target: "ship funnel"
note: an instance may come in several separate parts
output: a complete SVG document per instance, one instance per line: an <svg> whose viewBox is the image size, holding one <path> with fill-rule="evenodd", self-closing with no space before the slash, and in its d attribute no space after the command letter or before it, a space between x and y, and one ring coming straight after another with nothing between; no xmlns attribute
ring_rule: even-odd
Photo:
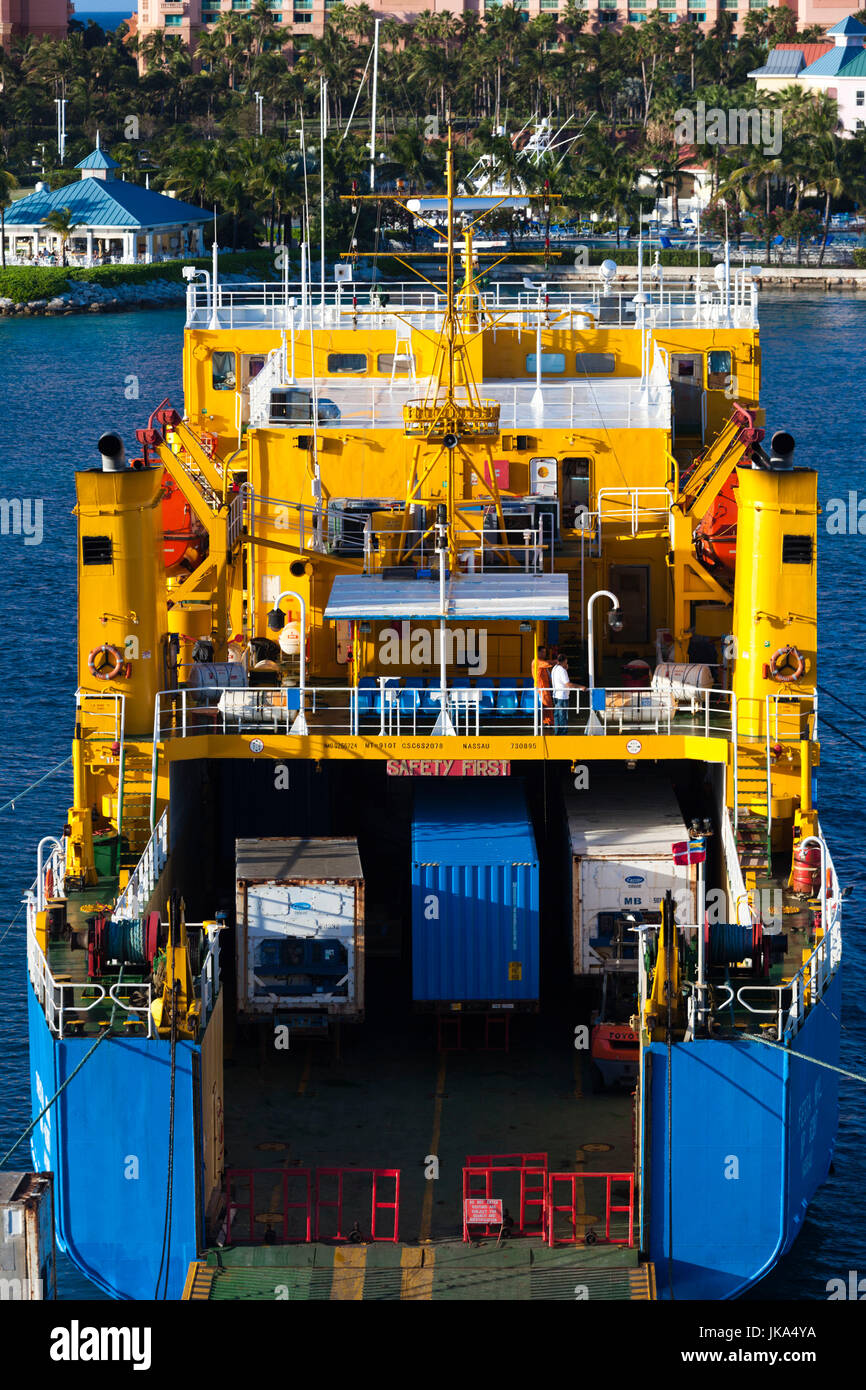
<svg viewBox="0 0 866 1390"><path fill-rule="evenodd" d="M102 469L106 472L112 472L123 471L126 467L126 458L124 445L122 439L115 433L110 431L103 434L98 440L97 447L102 459Z"/></svg>
<svg viewBox="0 0 866 1390"><path fill-rule="evenodd" d="M771 467L778 470L792 468L795 445L794 437L787 430L779 430L774 433L771 439L771 452L770 463Z"/></svg>

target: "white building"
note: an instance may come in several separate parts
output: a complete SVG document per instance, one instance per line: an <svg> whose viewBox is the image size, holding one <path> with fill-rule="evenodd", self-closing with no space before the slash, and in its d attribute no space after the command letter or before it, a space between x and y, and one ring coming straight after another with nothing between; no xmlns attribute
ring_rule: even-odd
<svg viewBox="0 0 866 1390"><path fill-rule="evenodd" d="M38 185L35 192L14 202L5 214L5 235L7 263L33 263L50 255L59 265L61 258L58 234L44 225L44 218L53 210L70 209L75 226L65 248L69 265L90 265L109 262L136 264L203 254L203 225L213 215L202 209L116 177L117 163L99 147L98 139L96 149L76 166L81 172L80 182L52 190Z"/></svg>

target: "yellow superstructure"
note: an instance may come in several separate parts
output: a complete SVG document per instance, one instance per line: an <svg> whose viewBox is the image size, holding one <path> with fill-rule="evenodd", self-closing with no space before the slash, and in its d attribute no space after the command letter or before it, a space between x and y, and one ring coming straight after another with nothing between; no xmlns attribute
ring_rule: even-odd
<svg viewBox="0 0 866 1390"><path fill-rule="evenodd" d="M816 753L810 723L815 685L815 474L764 452L756 284L743 272L675 289L642 270L636 280L498 282L479 269L470 225L455 246L460 200L448 199L447 282L224 287L215 280L189 286L182 411L164 405L139 434L143 458L127 472L79 474L80 541L100 563L80 554L80 712L70 858L80 879L92 874L91 807L120 830L127 798L139 811L126 831L132 863L167 800L171 766L195 758L410 760L434 757L498 761L691 760L723 767L734 825L764 816L767 843L790 847ZM573 683L588 685L567 733L554 737L548 705L531 680L544 645L568 653ZM694 534L736 474L740 518L735 570L705 563ZM635 664L712 667L712 689L662 695L632 674ZM165 487L179 489L190 517L190 549L169 564ZM110 691L125 696L123 739L105 737L104 696ZM87 664L91 651L104 643L123 652L122 668L110 679ZM591 616L591 600L602 591L614 596L619 622L604 622L609 600ZM192 654L201 638L211 642L210 666ZM205 693L196 664L211 671L215 688Z"/></svg>

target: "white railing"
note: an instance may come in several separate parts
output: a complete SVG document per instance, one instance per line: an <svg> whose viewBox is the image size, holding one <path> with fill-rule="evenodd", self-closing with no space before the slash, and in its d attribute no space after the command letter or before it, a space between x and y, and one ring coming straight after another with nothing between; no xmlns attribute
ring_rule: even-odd
<svg viewBox="0 0 866 1390"><path fill-rule="evenodd" d="M36 997L43 1011L50 1030L60 1039L77 1031L73 1025L86 1023L86 1016L101 1005L115 1007L141 1024L150 1039L155 1035L151 1011L152 991L150 983L118 981L107 987L92 981L58 981L54 976L32 928L28 923L27 944L28 971ZM133 994L144 997L136 1006L129 1001Z"/></svg>
<svg viewBox="0 0 866 1390"><path fill-rule="evenodd" d="M116 690L110 689L96 691L79 688L75 693L76 713L76 723L81 722L83 716L98 727L86 735L87 741L96 741L123 744L125 721L125 694Z"/></svg>
<svg viewBox="0 0 866 1390"><path fill-rule="evenodd" d="M157 823L112 913L112 921L127 920L141 916L146 909L168 859L168 810L166 809Z"/></svg>
<svg viewBox="0 0 866 1390"><path fill-rule="evenodd" d="M643 319L646 328L696 325L757 327L758 285L751 277L732 266L728 301L706 265L703 285L654 279L647 266L639 283L635 269L619 275L610 287L603 284L600 275L595 280L560 278L527 286L523 280L498 279L482 292L474 294L469 309L495 330L535 331L540 318L543 327L635 327L639 308L634 299L640 289L644 296ZM422 328L440 329L445 307L445 294L414 280L325 286L323 297L320 283L217 283L216 303L212 305L209 286L197 280L187 288L187 327L260 328L287 330L294 322L301 329L354 326L370 328L392 327L402 319Z"/></svg>
<svg viewBox="0 0 866 1390"><path fill-rule="evenodd" d="M289 374L285 338L281 345L270 352L263 368L249 383L249 422L252 427L264 424L269 419L271 391L287 382Z"/></svg>
<svg viewBox="0 0 866 1390"><path fill-rule="evenodd" d="M730 817L725 807L720 818L721 839L727 877L729 902L732 909L732 919L737 925L749 926L753 919L749 895L744 879Z"/></svg>
<svg viewBox="0 0 866 1390"><path fill-rule="evenodd" d="M160 692L155 701L154 745L172 738L259 733L286 735L318 734L375 737L416 736L439 738L443 733L434 731L441 711L442 693L435 677L411 678L413 683L382 675L366 677L356 686L307 686L302 693L298 686L234 687L188 687ZM445 731L464 738L517 732L538 737L557 734L633 736L637 733L731 738L733 695L727 691L697 691L685 709L675 699L647 690L607 688L572 692L563 710L545 702L541 690L509 679L475 678L474 686L467 677L446 686L444 703L453 727Z"/></svg>
<svg viewBox="0 0 866 1390"><path fill-rule="evenodd" d="M601 427L670 429L671 421L671 391L669 383L644 383L640 377L611 376L560 382L544 378L539 388L531 377L521 382L484 380L483 400L500 406L499 431L509 429ZM318 426L332 428L350 424L354 428L404 428L403 407L423 400L425 383L366 378L350 383L335 377L322 377L315 380ZM265 382L256 391L254 407L252 392L267 368L251 384L251 423L294 429L313 428L313 382L309 377L293 382ZM270 395L275 387L306 394L297 398L288 419L284 405L272 406Z"/></svg>

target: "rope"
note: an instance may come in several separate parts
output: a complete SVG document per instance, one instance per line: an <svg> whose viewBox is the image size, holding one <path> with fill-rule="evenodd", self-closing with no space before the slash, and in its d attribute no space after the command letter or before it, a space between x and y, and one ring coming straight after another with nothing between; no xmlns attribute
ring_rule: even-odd
<svg viewBox="0 0 866 1390"><path fill-rule="evenodd" d="M112 1009L109 1027L105 1028L88 1051L37 1116L31 1122L0 1161L0 1168L2 1168L21 1143L26 1139L39 1123L90 1057L105 1039L111 1034L118 1005L115 999ZM122 969L118 978L118 984L122 976Z"/></svg>
<svg viewBox="0 0 866 1390"><path fill-rule="evenodd" d="M861 717L862 711L858 710L829 689L817 684L816 688L822 693L835 700L844 707L859 717Z"/></svg>
<svg viewBox="0 0 866 1390"><path fill-rule="evenodd" d="M3 943L16 924L27 901L22 901L14 917L0 939L0 946Z"/></svg>
<svg viewBox="0 0 866 1390"><path fill-rule="evenodd" d="M163 1270L165 1274L165 1284L162 1300L167 1299L170 1262L172 1212L173 1198L173 1169L175 1114L176 1047L177 1037L177 999L179 988L179 980L175 979L172 992L172 1016L171 1021L169 1147L165 1215L161 1255L154 1299L160 1300L160 1285L163 1281Z"/></svg>
<svg viewBox="0 0 866 1390"><path fill-rule="evenodd" d="M786 1052L790 1057L795 1057L836 1073L850 1079L866 1084L866 1074L857 1073L820 1060L809 1055L794 1052L788 1047L774 1040L769 1039L759 1034L747 1033L743 1037L753 1041L758 1041L766 1045Z"/></svg>
<svg viewBox="0 0 866 1390"><path fill-rule="evenodd" d="M829 728L836 734L850 743L861 751L866 751L866 744L859 741L844 730L839 728L830 722L823 714L820 721Z"/></svg>
<svg viewBox="0 0 866 1390"><path fill-rule="evenodd" d="M15 803L39 786L73 759L71 753L70 755L35 782L26 788L16 796L12 798L0 807L0 813L10 808L15 809Z"/></svg>

